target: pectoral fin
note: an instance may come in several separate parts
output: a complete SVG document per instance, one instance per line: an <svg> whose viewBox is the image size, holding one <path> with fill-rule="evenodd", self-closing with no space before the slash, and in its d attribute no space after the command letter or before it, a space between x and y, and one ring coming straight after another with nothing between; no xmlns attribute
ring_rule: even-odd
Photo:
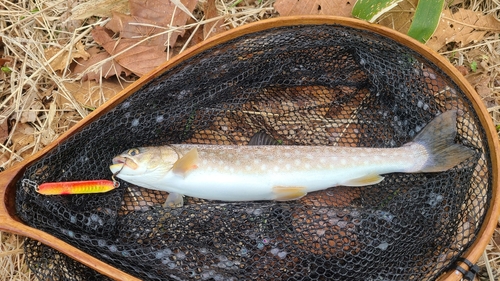
<svg viewBox="0 0 500 281"><path fill-rule="evenodd" d="M276 201L281 201L296 200L306 195L307 191L305 187L294 187L281 186L277 186L273 187L273 193L274 193L276 197L275 198Z"/></svg>
<svg viewBox="0 0 500 281"><path fill-rule="evenodd" d="M371 174L358 178L352 179L346 182L343 182L342 185L347 186L363 186L376 184L380 182L385 178L377 174Z"/></svg>
<svg viewBox="0 0 500 281"><path fill-rule="evenodd" d="M181 158L175 162L172 168L172 170L174 173L183 177L186 177L188 173L194 169L198 168L198 164L199 158L197 148L193 148L188 152Z"/></svg>
<svg viewBox="0 0 500 281"><path fill-rule="evenodd" d="M183 195L178 193L169 193L167 199L164 204L164 207L176 208L184 206L183 205Z"/></svg>

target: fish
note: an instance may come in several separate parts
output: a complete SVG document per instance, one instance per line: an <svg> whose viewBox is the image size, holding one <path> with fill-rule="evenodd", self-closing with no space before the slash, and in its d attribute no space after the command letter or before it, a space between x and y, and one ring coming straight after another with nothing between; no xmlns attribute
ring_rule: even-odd
<svg viewBox="0 0 500 281"><path fill-rule="evenodd" d="M259 134L250 141L250 145L214 145L180 144L132 148L113 158L109 169L117 177L132 184L146 188L169 192L165 206L182 206L182 196L188 196L209 200L232 201L257 201L266 200L285 201L298 199L309 193L340 185L357 187L377 184L384 179L383 175L391 173L432 173L446 171L462 163L474 155L474 149L455 142L457 131L456 124L457 110L449 110L436 117L419 132L412 141L395 148L379 148L324 146L280 145Z"/></svg>

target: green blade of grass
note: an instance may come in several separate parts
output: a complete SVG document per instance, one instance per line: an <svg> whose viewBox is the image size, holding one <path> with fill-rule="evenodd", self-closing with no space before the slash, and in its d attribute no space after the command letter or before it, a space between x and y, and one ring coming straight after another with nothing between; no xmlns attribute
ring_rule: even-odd
<svg viewBox="0 0 500 281"><path fill-rule="evenodd" d="M403 0L358 0L355 4L351 12L354 17L372 22L373 22L379 17L386 12L395 7L398 3Z"/></svg>
<svg viewBox="0 0 500 281"><path fill-rule="evenodd" d="M432 35L435 31L438 26L444 3L444 0L419 0L414 16L413 21L409 29L407 34L413 38L423 43L425 43Z"/></svg>

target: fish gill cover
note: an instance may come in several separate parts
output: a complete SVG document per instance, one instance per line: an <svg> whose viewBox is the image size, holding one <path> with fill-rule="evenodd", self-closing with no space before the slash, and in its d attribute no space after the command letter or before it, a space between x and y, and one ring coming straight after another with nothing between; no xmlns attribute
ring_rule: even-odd
<svg viewBox="0 0 500 281"><path fill-rule="evenodd" d="M368 31L333 25L280 27L243 36L214 47L187 60L153 80L120 104L73 136L28 168L18 183L16 206L19 217L31 226L41 229L122 270L146 280L433 280L453 265L476 238L491 198L491 165L485 133L468 99L455 83L436 66L417 53L396 42ZM122 181L120 187L108 193L47 197L37 193L34 188L41 183L78 180L111 179L109 166L113 157L132 147L181 143L246 145L256 132L264 131L283 144L376 147L398 147L409 141L436 116L448 110L458 110L456 142L474 149L475 155L456 167L440 173L388 174L380 184L363 187L334 187L324 191L312 193L296 201L278 202L216 202L186 197L184 207L170 209L162 207L168 193L141 188ZM26 242L27 257L31 269L42 280L104 280L104 276L33 240Z"/></svg>

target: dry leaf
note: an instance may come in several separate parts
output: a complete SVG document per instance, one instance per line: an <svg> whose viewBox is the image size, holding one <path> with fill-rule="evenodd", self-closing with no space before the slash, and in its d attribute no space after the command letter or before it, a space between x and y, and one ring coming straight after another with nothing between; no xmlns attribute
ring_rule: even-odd
<svg viewBox="0 0 500 281"><path fill-rule="evenodd" d="M207 23L203 26L203 38L206 39L217 34L224 32L227 28L223 27L224 22L223 18L215 21ZM208 20L218 17L218 11L215 2L215 0L207 0L204 7L204 11L205 19Z"/></svg>
<svg viewBox="0 0 500 281"><path fill-rule="evenodd" d="M460 8L455 14L450 10L445 10L442 15L440 22L435 32L426 44L428 46L434 50L438 51L450 42L455 42L460 46L464 46L481 40L488 31L496 32L500 32L500 21L497 20L493 14L484 15L482 12L476 12Z"/></svg>
<svg viewBox="0 0 500 281"><path fill-rule="evenodd" d="M151 45L163 45L168 39L168 34L159 35L152 37L154 35L159 33L163 31L158 24L152 21L134 16L117 13L113 13L113 16L110 21L106 24L105 28L114 32L109 34L110 38L114 33L119 34L119 38L132 39L136 39L138 43L141 39L148 38L148 42L145 42ZM181 34L178 31L177 34Z"/></svg>
<svg viewBox="0 0 500 281"><path fill-rule="evenodd" d="M97 71L89 71L83 76L82 81L92 80L99 81L101 77L108 78L112 76L120 76L123 72L125 76L129 76L132 72L125 68L124 68L113 59L110 59L109 53L105 51L101 51L98 47L93 47L86 51L92 56L89 60L85 61L81 59L77 60L78 63L74 69L74 73L83 73L90 67L98 63L108 59Z"/></svg>
<svg viewBox="0 0 500 281"><path fill-rule="evenodd" d="M400 2L392 9L388 12L383 15L376 21L377 23L391 28L402 33L407 34L407 33L412 22L411 21L415 13L416 8L419 0L405 0Z"/></svg>
<svg viewBox="0 0 500 281"><path fill-rule="evenodd" d="M8 123L6 119L4 119L0 124L0 144L4 144L7 139L9 134L8 131Z"/></svg>
<svg viewBox="0 0 500 281"><path fill-rule="evenodd" d="M85 60L89 59L90 54L85 51L85 47L81 42L77 42L74 49L70 52L67 50L63 50L61 54L61 49L57 47L50 47L46 49L44 54L46 59L49 60L54 59L49 63L53 70L57 71L66 69L73 60L77 58L82 58Z"/></svg>
<svg viewBox="0 0 500 281"><path fill-rule="evenodd" d="M26 123L35 122L39 113L42 109L43 108L43 104L38 100L33 100L29 107L30 108L25 109L21 114L20 122L22 123Z"/></svg>
<svg viewBox="0 0 500 281"><path fill-rule="evenodd" d="M351 12L356 0L276 0L274 7L278 12L280 16L301 15L332 15L348 17L352 17Z"/></svg>
<svg viewBox="0 0 500 281"><path fill-rule="evenodd" d="M32 126L28 124L18 123L16 126L15 130L12 135L11 140L13 144L13 149L16 153L17 152L21 149L28 147L32 147L34 143L34 134L35 130ZM32 153L30 149L28 149L28 153Z"/></svg>
<svg viewBox="0 0 500 281"><path fill-rule="evenodd" d="M179 36L184 34L184 30L173 30L176 27L185 25L187 19L192 16L192 12L197 4L197 0L184 0L180 2L177 0L131 0L129 1L131 15L126 15L122 13L113 12L113 17L105 27L95 27L92 32L95 41L101 45L111 56L115 56L115 61L122 66L139 76L141 76L147 73L168 59L165 52L166 45L174 46L176 41ZM111 30L118 35L118 38L107 31ZM103 75L110 74L113 72L103 71ZM105 59L105 55L99 55L99 58ZM164 32L170 28L171 32ZM118 69L115 74L120 73Z"/></svg>
<svg viewBox="0 0 500 281"><path fill-rule="evenodd" d="M93 16L108 17L112 16L112 11L123 13L129 13L129 9L128 0L88 0L85 2L81 3L74 7L71 11L72 15L70 16L69 20L85 19L89 18Z"/></svg>
<svg viewBox="0 0 500 281"><path fill-rule="evenodd" d="M466 76L469 72L467 68L468 67L466 67L462 65L455 65L455 68L464 76Z"/></svg>
<svg viewBox="0 0 500 281"><path fill-rule="evenodd" d="M10 60L9 59L1 58L0 59L0 66L3 66L6 62L10 62Z"/></svg>
<svg viewBox="0 0 500 281"><path fill-rule="evenodd" d="M102 82L88 81L83 83L79 83L63 82L63 84L68 91L71 92L76 101L90 109L95 108L111 98L117 94L121 91L127 86L131 84L131 82L127 82L121 81L119 82L117 78L104 80ZM63 103L70 101L65 100L61 96L60 99L56 101L61 108Z"/></svg>
<svg viewBox="0 0 500 281"><path fill-rule="evenodd" d="M162 27L179 27L185 25L186 21L190 18L192 14L187 14L169 0L130 0L130 6L131 16L135 19L137 23L147 23L156 25ZM184 30L180 30L171 33L169 37L168 43L170 46L174 46L178 36L182 36L184 34ZM181 3L192 13L197 4L198 0L182 0ZM153 33L143 33L142 36L147 36L164 31L159 29ZM121 35L122 38L132 38L124 36ZM132 25L132 29L138 27ZM126 29L125 25L123 29Z"/></svg>
<svg viewBox="0 0 500 281"><path fill-rule="evenodd" d="M138 39L132 39L122 38L118 40L114 40L106 31L103 27L97 27L92 30L92 34L95 41L101 45L109 54L114 55L118 54L115 59L119 64L139 76L141 76L147 73L165 61L166 61L166 54L163 45L151 44L147 41L135 46L140 40Z"/></svg>
<svg viewBox="0 0 500 281"><path fill-rule="evenodd" d="M476 75L472 74L474 75L467 76L466 78L469 82L474 87L476 91L482 99L485 99L491 96L492 91L488 85L489 85L491 78L490 76L486 74L482 74Z"/></svg>

